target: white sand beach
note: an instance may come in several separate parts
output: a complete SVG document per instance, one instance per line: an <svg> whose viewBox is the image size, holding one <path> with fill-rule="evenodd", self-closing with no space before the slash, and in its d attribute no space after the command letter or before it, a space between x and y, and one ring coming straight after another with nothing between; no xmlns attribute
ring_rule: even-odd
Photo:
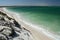
<svg viewBox="0 0 60 40"><path fill-rule="evenodd" d="M54 39L56 38L52 37L53 36L48 33L47 32L47 36L46 33L44 32L45 30L44 29L37 27L33 26L35 27L32 27L33 25L26 22L16 15L12 14L12 12L8 12L7 10L1 9L0 9L2 12L6 12L8 16L12 17L23 27L30 31L32 35L33 40L56 40Z"/></svg>

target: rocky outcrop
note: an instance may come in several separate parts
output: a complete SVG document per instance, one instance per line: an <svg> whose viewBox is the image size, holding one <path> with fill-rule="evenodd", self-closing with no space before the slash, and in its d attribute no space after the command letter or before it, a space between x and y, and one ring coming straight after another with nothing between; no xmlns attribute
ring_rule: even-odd
<svg viewBox="0 0 60 40"><path fill-rule="evenodd" d="M0 40L32 40L32 38L30 36L30 32L24 28L22 27L21 26L15 19L10 17L6 14L0 11Z"/></svg>

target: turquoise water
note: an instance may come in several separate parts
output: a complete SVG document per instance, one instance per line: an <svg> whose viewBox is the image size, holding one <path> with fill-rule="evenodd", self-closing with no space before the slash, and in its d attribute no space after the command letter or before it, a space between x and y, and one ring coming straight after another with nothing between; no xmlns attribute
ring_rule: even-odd
<svg viewBox="0 0 60 40"><path fill-rule="evenodd" d="M24 19L25 17L25 20L29 21L34 24L42 25L47 29L48 29L56 33L59 33L60 35L59 31L60 33L60 7L54 7L42 6L23 6L19 7L10 7L6 9L8 9L15 12L19 12L17 13L23 16Z"/></svg>

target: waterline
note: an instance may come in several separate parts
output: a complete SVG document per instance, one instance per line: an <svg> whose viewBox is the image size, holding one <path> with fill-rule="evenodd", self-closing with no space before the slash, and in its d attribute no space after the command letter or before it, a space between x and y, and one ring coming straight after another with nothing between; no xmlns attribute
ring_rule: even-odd
<svg viewBox="0 0 60 40"><path fill-rule="evenodd" d="M60 39L55 36L57 35L54 35L47 30L46 30L42 28L37 25L35 25L24 20L23 21L19 14L15 13L16 12L9 11L5 8L2 9L7 12L12 14L13 12L13 15L18 17L20 20L21 21L27 25L30 25L28 26L36 29L36 30L41 32L45 34L45 35L54 39L54 40L58 40Z"/></svg>

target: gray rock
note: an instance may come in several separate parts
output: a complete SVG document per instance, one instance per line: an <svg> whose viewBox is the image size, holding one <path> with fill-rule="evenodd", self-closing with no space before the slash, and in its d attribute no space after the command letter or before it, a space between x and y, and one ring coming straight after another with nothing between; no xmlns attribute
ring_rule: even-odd
<svg viewBox="0 0 60 40"><path fill-rule="evenodd" d="M2 29L0 28L1 29L1 33L2 33L8 36L11 34L12 34L12 29L8 27L4 26L2 26L3 28Z"/></svg>
<svg viewBox="0 0 60 40"><path fill-rule="evenodd" d="M0 40L7 40L6 36L0 33Z"/></svg>
<svg viewBox="0 0 60 40"><path fill-rule="evenodd" d="M32 40L30 36L31 35L29 31L26 29L21 27L21 25L13 18L11 18L4 13L0 12L0 40Z"/></svg>

